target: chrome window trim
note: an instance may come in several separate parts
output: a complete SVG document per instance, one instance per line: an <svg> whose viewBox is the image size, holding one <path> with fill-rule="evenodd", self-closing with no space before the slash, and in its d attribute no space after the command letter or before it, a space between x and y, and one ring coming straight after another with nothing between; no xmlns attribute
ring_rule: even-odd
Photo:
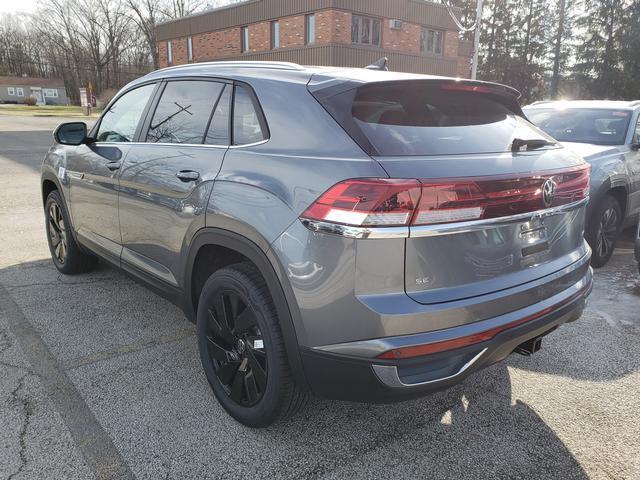
<svg viewBox="0 0 640 480"><path fill-rule="evenodd" d="M135 146L139 145L158 146L186 147L204 147L211 148L226 149L230 148L229 145L222 145L200 144L173 143L155 142L95 142L91 145L104 146L116 146L120 145L127 146L125 145Z"/></svg>
<svg viewBox="0 0 640 480"><path fill-rule="evenodd" d="M340 235L348 238L361 239L402 238L415 238L472 232L489 228L498 228L509 224L561 214L578 208L586 204L589 200L588 196L578 201L563 205L546 209L503 217L442 224L399 227L361 227L344 225L321 221L301 218L303 225L312 231Z"/></svg>
<svg viewBox="0 0 640 480"><path fill-rule="evenodd" d="M455 373L448 376L427 381L409 384L403 382L398 375L398 370L396 366L384 365L371 365L374 371L379 380L383 382L386 386L394 388L401 388L421 386L454 379L460 376L480 359L489 348L484 348L466 363Z"/></svg>

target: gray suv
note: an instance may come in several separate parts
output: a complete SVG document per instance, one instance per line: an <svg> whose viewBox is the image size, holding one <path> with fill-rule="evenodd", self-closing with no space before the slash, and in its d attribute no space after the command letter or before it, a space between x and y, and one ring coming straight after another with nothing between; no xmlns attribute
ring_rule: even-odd
<svg viewBox="0 0 640 480"><path fill-rule="evenodd" d="M218 402L237 420L252 427L266 426L300 409L310 392L326 398L370 402L388 402L411 398L454 385L476 370L501 360L514 351L528 355L539 349L543 335L580 316L591 288L590 249L583 237L584 211L588 199L589 167L580 157L559 145L523 118L515 90L496 84L359 69L307 67L284 63L224 62L174 67L154 72L129 84L114 98L90 132L82 122L59 125L42 169L42 187L49 244L55 267L68 274L86 271L101 257L181 306L196 324L201 362Z"/></svg>
<svg viewBox="0 0 640 480"><path fill-rule="evenodd" d="M592 266L599 267L605 265L612 255L620 230L637 222L640 211L640 101L541 101L528 106L523 109L529 119L547 133L581 156L591 164L591 198L587 212L585 235L593 251Z"/></svg>

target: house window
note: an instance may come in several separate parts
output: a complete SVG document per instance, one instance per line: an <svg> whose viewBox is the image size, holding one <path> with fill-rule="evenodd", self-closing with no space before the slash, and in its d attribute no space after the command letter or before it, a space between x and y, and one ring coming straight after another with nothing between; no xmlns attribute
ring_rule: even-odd
<svg viewBox="0 0 640 480"><path fill-rule="evenodd" d="M249 42L249 31L248 26L245 26L241 27L241 53L248 52L250 47Z"/></svg>
<svg viewBox="0 0 640 480"><path fill-rule="evenodd" d="M305 16L305 44L311 44L315 43L315 14L310 14Z"/></svg>
<svg viewBox="0 0 640 480"><path fill-rule="evenodd" d="M168 64L170 64L173 62L172 53L172 43L171 41L167 41L167 56Z"/></svg>
<svg viewBox="0 0 640 480"><path fill-rule="evenodd" d="M377 46L379 47L381 43L381 20L357 15L352 15L352 43Z"/></svg>
<svg viewBox="0 0 640 480"><path fill-rule="evenodd" d="M57 89L44 89L43 92L43 96L45 97L52 98L56 98L58 97L58 93Z"/></svg>
<svg viewBox="0 0 640 480"><path fill-rule="evenodd" d="M13 87L8 87L7 90L9 96L15 96L15 88Z"/></svg>
<svg viewBox="0 0 640 480"><path fill-rule="evenodd" d="M24 97L24 92L22 87L17 87L16 90L16 95L19 97Z"/></svg>
<svg viewBox="0 0 640 480"><path fill-rule="evenodd" d="M423 27L421 31L421 52L426 53L431 53L439 55L443 55L443 44L444 32L440 30L436 30L424 27Z"/></svg>
<svg viewBox="0 0 640 480"><path fill-rule="evenodd" d="M193 61L193 52L192 37L188 35L187 40L188 60L189 61Z"/></svg>
<svg viewBox="0 0 640 480"><path fill-rule="evenodd" d="M271 47L272 49L276 49L280 47L280 38L279 21L272 21L271 24Z"/></svg>

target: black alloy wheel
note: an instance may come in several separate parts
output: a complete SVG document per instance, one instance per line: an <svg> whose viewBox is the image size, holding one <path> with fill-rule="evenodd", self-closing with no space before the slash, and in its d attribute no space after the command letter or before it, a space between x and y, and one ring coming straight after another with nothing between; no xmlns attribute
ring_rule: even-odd
<svg viewBox="0 0 640 480"><path fill-rule="evenodd" d="M592 249L592 254L591 263L593 267L598 268L604 266L610 259L614 251L618 236L622 226L622 210L618 201L612 195L606 195L602 201L597 205L592 214L588 223L588 227L585 235Z"/></svg>
<svg viewBox="0 0 640 480"><path fill-rule="evenodd" d="M208 315L208 353L213 363L218 378L228 396L237 404L247 407L255 405L260 401L266 389L268 372L267 357L265 351L264 340L257 323L256 314L249 305L234 292L223 289L214 299L207 311Z"/></svg>
<svg viewBox="0 0 640 480"><path fill-rule="evenodd" d="M51 202L49 206L48 217L48 230L52 249L52 253L60 264L64 265L68 250L68 246L64 218L61 210L59 206L56 202Z"/></svg>

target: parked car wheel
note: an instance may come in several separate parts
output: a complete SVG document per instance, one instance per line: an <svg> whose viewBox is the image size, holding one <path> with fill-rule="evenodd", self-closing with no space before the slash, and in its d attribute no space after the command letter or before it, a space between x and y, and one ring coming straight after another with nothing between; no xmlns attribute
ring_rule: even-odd
<svg viewBox="0 0 640 480"><path fill-rule="evenodd" d="M58 191L54 190L48 196L45 205L46 226L48 243L54 265L61 273L68 274L76 274L85 272L91 270L97 262L97 257L83 252L77 244L71 232L71 224L62 199Z"/></svg>
<svg viewBox="0 0 640 480"><path fill-rule="evenodd" d="M265 427L282 418L292 415L306 402L307 393L296 385L290 372L276 311L268 289L260 273L251 264L239 263L217 271L206 281L200 296L197 315L197 326L199 350L205 373L217 399L229 414L244 425L252 427Z"/></svg>
<svg viewBox="0 0 640 480"><path fill-rule="evenodd" d="M598 268L604 266L612 256L622 224L622 211L619 203L612 195L606 195L605 197L595 209L588 225L586 237L593 251L591 259L591 263L593 267Z"/></svg>

